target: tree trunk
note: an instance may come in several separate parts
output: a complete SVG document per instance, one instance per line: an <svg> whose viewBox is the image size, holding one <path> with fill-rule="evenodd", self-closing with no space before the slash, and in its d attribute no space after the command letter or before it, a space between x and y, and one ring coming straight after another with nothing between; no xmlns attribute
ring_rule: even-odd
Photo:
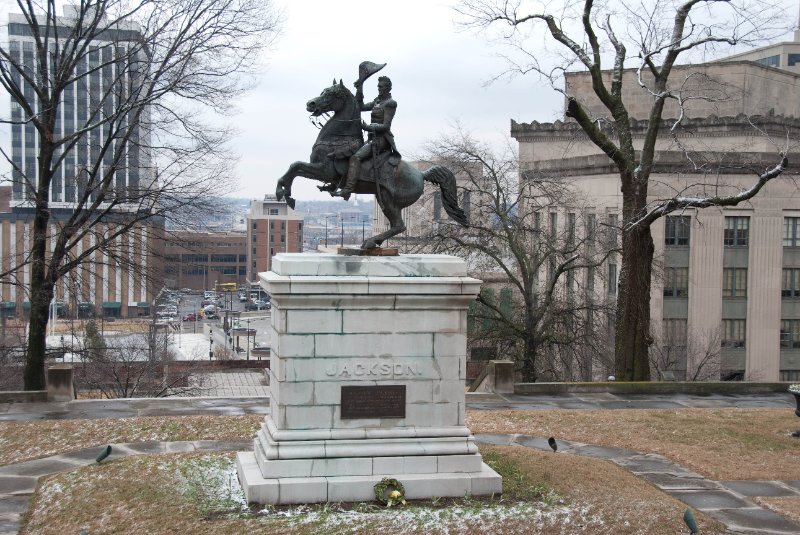
<svg viewBox="0 0 800 535"><path fill-rule="evenodd" d="M27 353L23 377L25 390L46 390L45 368L46 346L46 331L49 318L50 305L54 295L55 281L50 279L47 267L47 236L50 217L49 202L49 190L52 176L51 165L53 150L52 144L40 136L41 144L37 185L30 257L30 312Z"/></svg>
<svg viewBox="0 0 800 535"><path fill-rule="evenodd" d="M623 233L623 250L617 306L615 332L615 365L616 379L623 381L650 381L649 356L649 347L653 341L650 332L650 291L654 246L649 227L643 225Z"/></svg>
<svg viewBox="0 0 800 535"><path fill-rule="evenodd" d="M32 254L30 301L30 312L28 342L26 363L23 376L25 390L46 390L45 369L46 343L46 332L49 316L50 304L53 297L54 285L47 282L44 276L44 261L40 262L41 267L36 268L36 258L39 254Z"/></svg>
<svg viewBox="0 0 800 535"><path fill-rule="evenodd" d="M524 343L524 347L523 366L521 372L523 382L536 382L537 378L537 374L535 366L536 360L536 342L534 336L525 336Z"/></svg>

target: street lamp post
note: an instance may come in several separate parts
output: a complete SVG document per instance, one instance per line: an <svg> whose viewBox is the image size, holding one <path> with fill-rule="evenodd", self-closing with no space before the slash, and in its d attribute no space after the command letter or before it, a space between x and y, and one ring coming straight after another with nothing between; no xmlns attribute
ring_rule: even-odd
<svg viewBox="0 0 800 535"><path fill-rule="evenodd" d="M365 229L366 215L362 216L362 244L365 240Z"/></svg>
<svg viewBox="0 0 800 535"><path fill-rule="evenodd" d="M327 248L328 244L328 217L330 216L325 216L325 245Z"/></svg>
<svg viewBox="0 0 800 535"><path fill-rule="evenodd" d="M209 360L213 360L213 348L212 350L213 344L213 330L212 332L210 328L209 337Z"/></svg>
<svg viewBox="0 0 800 535"><path fill-rule="evenodd" d="M250 327L249 327L251 319L249 318L246 319L247 331L247 343L246 360L249 360L250 344Z"/></svg>

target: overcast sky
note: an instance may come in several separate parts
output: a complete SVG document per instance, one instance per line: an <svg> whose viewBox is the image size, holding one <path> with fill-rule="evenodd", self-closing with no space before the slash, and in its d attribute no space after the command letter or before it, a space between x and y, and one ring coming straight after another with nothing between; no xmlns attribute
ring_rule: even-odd
<svg viewBox="0 0 800 535"><path fill-rule="evenodd" d="M292 161L307 160L318 131L309 121L304 104L340 77L352 90L360 62L366 60L387 64L380 74L391 77L398 109L392 126L401 154L420 153L423 143L451 130L455 121L482 138L497 138L508 135L512 118L518 121L551 121L559 117L564 105L559 96L533 76L494 83L486 88L484 81L504 70L504 62L475 34L458 30L454 24L453 1L426 0L381 1L377 0L275 0L285 11L284 32L267 56L267 64L259 87L241 102L241 114L234 119L241 133L234 144L241 157L237 171L241 196L261 197L266 193L274 193L276 182ZM299 199L322 199L330 197L317 191L318 182L298 177L292 194ZM377 95L377 75L365 82L365 99L370 100ZM369 113L361 115L368 122Z"/></svg>
<svg viewBox="0 0 800 535"><path fill-rule="evenodd" d="M509 135L510 122L552 121L563 117L563 99L535 75L499 80L487 86L486 81L504 71L506 63L481 35L455 27L454 0L271 0L285 14L282 35L265 54L263 72L255 89L239 102L240 113L231 119L240 133L231 143L240 157L236 170L237 196L259 198L274 192L277 180L294 160L307 161L318 131L310 122L304 104L332 83L334 76L352 88L361 60L388 64L380 73L391 77L398 108L392 127L400 150L407 158L421 153L424 143L452 130L455 122L487 142L499 143ZM330 199L329 194L317 192L317 182L298 177L292 193L298 199ZM370 100L377 95L377 75L365 83L365 99ZM787 21L796 21L797 0L780 0L787 5ZM0 15L5 21L8 11L18 11L11 0L0 0ZM3 95L0 113L8 113L8 97ZM0 130L0 142L8 143L8 128ZM0 164L0 171L7 171L8 165Z"/></svg>

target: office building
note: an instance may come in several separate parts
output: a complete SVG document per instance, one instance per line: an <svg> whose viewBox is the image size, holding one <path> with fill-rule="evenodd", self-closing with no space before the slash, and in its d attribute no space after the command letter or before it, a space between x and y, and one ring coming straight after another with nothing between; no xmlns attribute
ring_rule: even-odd
<svg viewBox="0 0 800 535"><path fill-rule="evenodd" d="M650 229L657 249L650 308L654 343L650 352L653 364L677 379L739 379L759 381L800 380L800 198L796 184L788 174L769 183L755 199L734 207L682 211L656 221ZM758 173L777 165L786 141L800 138L800 52L800 36L793 42L773 45L706 64L675 67L671 80L691 80L698 85L686 89L713 97L688 101L681 126L673 137L668 130L679 113L673 101L668 101L649 192L649 200L665 199L684 191L700 194L733 193L754 184ZM587 217L608 228L620 228L622 199L617 168L584 134L572 120L549 123L511 123L511 134L519 143L520 166L526 179L542 174L570 179L593 204ZM652 97L635 82L636 71L628 70L625 74L623 98L630 114L635 143L641 145ZM576 97L591 115L599 119L608 115L593 93L587 72L566 74L567 93ZM603 293L615 298L619 258L616 253L608 257ZM566 207L552 207L553 214L565 211ZM595 369L596 378L607 371Z"/></svg>
<svg viewBox="0 0 800 535"><path fill-rule="evenodd" d="M81 255L119 225L136 224L102 250L91 253L78 268L63 276L56 286L56 301L74 315L104 315L108 317L134 317L149 313L149 306L162 284L159 263L154 260L160 253L164 222L157 217L141 221L141 206L129 200L153 185L156 180L143 147L147 145L148 134L136 124L117 123L110 122L79 137L56 169L49 191L50 225L48 247L52 248L53 238L79 206L84 209L96 199L88 180L89 170L97 163L97 177L114 171L108 198L120 202L70 251L73 257ZM29 299L30 265L26 262L31 246L38 167L39 134L17 101L11 98L10 119L12 173L10 192L3 192L0 210L0 255L3 268L12 272L0 282L3 307L7 315L25 313ZM90 43L86 54L80 55L74 70L75 82L67 86L61 96L54 138L68 137L111 113L118 102L122 84L130 92L137 82L131 74L131 47L139 46L140 32L134 27L120 22ZM13 63L35 70L36 46L30 28L22 15L10 14L8 26L8 50ZM77 6L64 6L64 15L58 17L54 25L62 36L69 36L77 10ZM8 68L35 113L38 101L33 87L22 79L21 72ZM116 162L111 155L118 151L118 138L127 133L131 140ZM98 210L107 208L109 203L99 203ZM88 199L89 203L79 203L82 198Z"/></svg>

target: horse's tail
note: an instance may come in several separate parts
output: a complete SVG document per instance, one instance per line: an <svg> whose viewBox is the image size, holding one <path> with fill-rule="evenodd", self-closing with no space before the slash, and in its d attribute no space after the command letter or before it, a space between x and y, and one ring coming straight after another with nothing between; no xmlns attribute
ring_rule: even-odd
<svg viewBox="0 0 800 535"><path fill-rule="evenodd" d="M444 166L436 165L423 172L423 176L424 180L440 186L442 197L442 203L448 215L455 221L464 227L468 226L467 216L464 212L458 205L456 183L456 179L452 172Z"/></svg>

